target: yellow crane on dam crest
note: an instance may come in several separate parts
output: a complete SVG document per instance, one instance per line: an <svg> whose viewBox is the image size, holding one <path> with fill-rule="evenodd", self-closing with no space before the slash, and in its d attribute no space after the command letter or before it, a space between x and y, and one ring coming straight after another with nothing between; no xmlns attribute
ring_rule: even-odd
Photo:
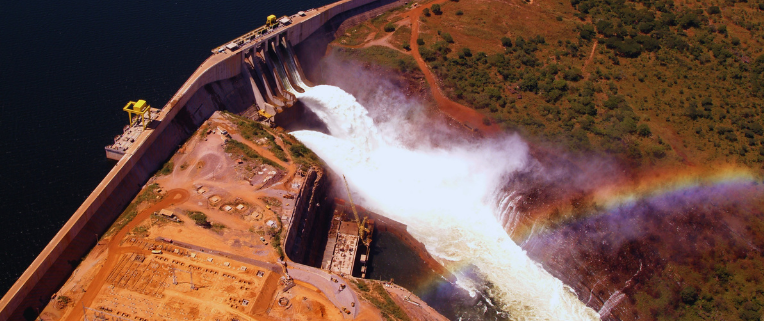
<svg viewBox="0 0 764 321"><path fill-rule="evenodd" d="M139 100L137 101L130 101L123 107L123 111L127 112L129 116L129 121L131 127L137 123L140 123L143 127L144 130L150 121L151 123L151 111L150 113L151 106L147 104L146 100Z"/></svg>

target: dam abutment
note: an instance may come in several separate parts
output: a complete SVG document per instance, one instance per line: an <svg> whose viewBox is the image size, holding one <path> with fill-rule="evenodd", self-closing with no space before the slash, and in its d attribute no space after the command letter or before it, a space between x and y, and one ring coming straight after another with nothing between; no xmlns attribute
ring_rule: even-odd
<svg viewBox="0 0 764 321"><path fill-rule="evenodd" d="M305 41L310 43L312 38L339 26L346 19L364 12L392 3L384 0L344 0L309 11L309 15L299 20L252 43L244 44L234 51L214 54L203 62L162 109L150 128L141 134L123 156L48 244L0 301L0 320L22 320L29 317L34 318L76 268L76 264L96 243L97 235L102 235L152 176L172 155L183 142L187 139L217 110L226 110L241 114L251 114L251 108L258 103L256 90L264 89L266 93L260 92L262 100L279 100L275 93L268 92L271 80L260 67L264 65L256 53L257 44L280 35L289 42L300 60L300 52L310 51L323 55L324 51L318 52L300 44ZM251 80L246 74L245 53L249 49L254 69ZM309 60L295 63L302 68L310 68ZM305 69L299 76L310 75Z"/></svg>

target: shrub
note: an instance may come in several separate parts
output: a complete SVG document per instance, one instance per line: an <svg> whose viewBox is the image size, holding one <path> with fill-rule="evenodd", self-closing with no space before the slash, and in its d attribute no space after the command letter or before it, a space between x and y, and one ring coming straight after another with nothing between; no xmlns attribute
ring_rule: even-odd
<svg viewBox="0 0 764 321"><path fill-rule="evenodd" d="M640 136L644 137L648 137L652 134L650 129L648 125L646 124L639 124L637 127L637 132Z"/></svg>
<svg viewBox="0 0 764 321"><path fill-rule="evenodd" d="M680 293L681 299L685 304L692 305L696 302L698 298L698 294L696 289L692 286L688 286L684 288L683 288Z"/></svg>
<svg viewBox="0 0 764 321"><path fill-rule="evenodd" d="M419 48L419 49L421 57L426 61L434 61L437 57L435 52L429 49L422 47Z"/></svg>
<svg viewBox="0 0 764 321"><path fill-rule="evenodd" d="M617 96L612 96L610 97L603 103L604 107L609 108L607 109L613 110L620 107L623 107L626 103L624 98L616 95Z"/></svg>
<svg viewBox="0 0 764 321"><path fill-rule="evenodd" d="M720 14L721 12L720 8L717 6L712 6L707 9L708 14Z"/></svg>
<svg viewBox="0 0 764 321"><path fill-rule="evenodd" d="M652 148L650 148L650 155L651 153L653 157L660 159L665 157L666 156L666 152L664 147L662 146L652 146Z"/></svg>
<svg viewBox="0 0 764 321"><path fill-rule="evenodd" d="M570 81L578 81L582 79L583 78L581 70L575 67L573 67L570 69L565 71L563 75L563 79Z"/></svg>
<svg viewBox="0 0 764 321"><path fill-rule="evenodd" d="M429 8L424 8L423 10L423 14L428 17L430 16L430 12Z"/></svg>
<svg viewBox="0 0 764 321"><path fill-rule="evenodd" d="M502 37L501 40L502 46L507 48L512 47L512 42L510 38L506 37Z"/></svg>
<svg viewBox="0 0 764 321"><path fill-rule="evenodd" d="M459 10L454 13L458 16L459 16L463 15L463 11Z"/></svg>
<svg viewBox="0 0 764 321"><path fill-rule="evenodd" d="M596 33L594 29L594 26L590 24L586 24L588 25L584 25L579 28L579 34L582 39L589 40L593 39L596 35Z"/></svg>
<svg viewBox="0 0 764 321"><path fill-rule="evenodd" d="M696 13L692 12L689 12L680 17L678 21L678 25L684 29L688 29L694 27L696 28L700 26L700 20Z"/></svg>
<svg viewBox="0 0 764 321"><path fill-rule="evenodd" d="M206 228L210 228L211 226L210 222L207 221L207 217L204 213L197 211L192 211L187 214L193 221L194 221L196 225L201 226Z"/></svg>
<svg viewBox="0 0 764 321"><path fill-rule="evenodd" d="M439 4L433 4L431 7L432 12L436 15L441 15L442 13L441 8Z"/></svg>
<svg viewBox="0 0 764 321"><path fill-rule="evenodd" d="M395 30L395 26L391 23L389 23L384 26L384 31L387 32L394 32Z"/></svg>
<svg viewBox="0 0 764 321"><path fill-rule="evenodd" d="M171 174L174 168L174 164L172 161L168 161L168 162L164 164L162 168L159 170L157 174L160 176L163 176Z"/></svg>
<svg viewBox="0 0 764 321"><path fill-rule="evenodd" d="M454 41L452 37L449 33L442 33L441 35L444 40L449 43L454 43Z"/></svg>
<svg viewBox="0 0 764 321"><path fill-rule="evenodd" d="M417 40L417 44L420 46L423 46L425 43L423 39L422 38L418 38Z"/></svg>
<svg viewBox="0 0 764 321"><path fill-rule="evenodd" d="M472 54L470 49L468 48L462 48L461 52L462 52L465 57L472 57Z"/></svg>
<svg viewBox="0 0 764 321"><path fill-rule="evenodd" d="M404 42L402 45L402 48L408 51L411 50L410 45L408 42Z"/></svg>

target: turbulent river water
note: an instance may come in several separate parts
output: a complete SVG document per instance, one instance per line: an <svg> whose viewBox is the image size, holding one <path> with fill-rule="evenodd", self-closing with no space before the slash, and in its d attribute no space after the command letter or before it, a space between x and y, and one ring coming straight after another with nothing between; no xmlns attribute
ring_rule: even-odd
<svg viewBox="0 0 764 321"><path fill-rule="evenodd" d="M488 286L492 297L502 305L498 308L508 314L510 319L523 320L598 320L600 315L579 301L571 289L530 259L522 249L510 239L497 218L507 215L509 198L501 190L502 180L525 164L528 157L526 144L516 136L474 144L461 144L445 147L434 147L424 143L403 146L400 141L405 132L401 123L392 121L377 124L369 115L368 110L342 89L332 86L316 86L298 94L298 98L324 121L332 135L311 131L298 131L291 133L319 155L335 172L346 176L356 199L365 206L391 218L408 225L409 232L416 238L457 277L459 286L471 291Z"/></svg>

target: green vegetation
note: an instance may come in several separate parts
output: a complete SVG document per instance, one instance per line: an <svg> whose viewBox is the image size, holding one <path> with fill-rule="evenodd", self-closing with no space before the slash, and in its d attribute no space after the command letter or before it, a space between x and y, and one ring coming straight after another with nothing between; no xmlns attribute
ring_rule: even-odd
<svg viewBox="0 0 764 321"><path fill-rule="evenodd" d="M479 110L495 123L508 130L524 132L527 139L563 145L574 152L603 153L615 156L637 167L686 162L704 163L717 161L736 162L755 168L764 168L764 124L760 118L764 109L760 101L764 94L764 58L760 45L764 16L755 15L759 8L742 2L676 4L669 1L650 2L646 0L615 2L600 0L572 0L576 17L550 19L561 27L572 26L576 32L574 37L557 35L549 41L540 35L525 31L514 37L496 36L493 51L473 50L464 43L476 44L500 28L483 24L478 20L443 17L434 17L423 23L431 30L442 30L439 40L432 35L421 34L420 54L441 81L449 98ZM471 18L471 9L484 20L499 19L502 13L449 2L440 6L462 10Z"/></svg>
<svg viewBox="0 0 764 321"><path fill-rule="evenodd" d="M280 207L282 206L282 202L278 198L265 196L267 197L261 197L260 200L261 200L267 205L271 207Z"/></svg>
<svg viewBox="0 0 764 321"><path fill-rule="evenodd" d="M432 13L436 15L440 15L442 14L441 7L439 4L433 4L431 7Z"/></svg>
<svg viewBox="0 0 764 321"><path fill-rule="evenodd" d="M276 138L269 132L263 124L231 113L226 111L224 113L231 121L235 123L241 134L244 138L253 142L261 138L265 138L267 141L269 151L273 153L275 157L282 161L288 161L286 154L279 144L276 142Z"/></svg>
<svg viewBox="0 0 764 321"><path fill-rule="evenodd" d="M389 23L384 26L384 31L387 32L394 32L396 29L394 25L391 23Z"/></svg>
<svg viewBox="0 0 764 321"><path fill-rule="evenodd" d="M427 17L431 16L430 15L430 11L429 8L424 8L423 11L423 15Z"/></svg>
<svg viewBox="0 0 764 321"><path fill-rule="evenodd" d="M157 173L158 176L165 176L171 174L174 168L174 164L171 160L167 162L163 165L163 166Z"/></svg>
<svg viewBox="0 0 764 321"><path fill-rule="evenodd" d="M362 296L373 305L379 308L385 320L411 320L401 307L399 307L386 291L381 283L374 281L368 282L362 279L350 280L361 292Z"/></svg>
<svg viewBox="0 0 764 321"><path fill-rule="evenodd" d="M415 60L410 56L390 48L379 46L374 46L366 48L360 49L337 48L333 48L334 54L343 59L352 60L363 62L373 62L377 65L405 74L421 73Z"/></svg>
<svg viewBox="0 0 764 321"><path fill-rule="evenodd" d="M219 234L222 234L223 230L227 227L223 224L219 223L212 223L211 226L211 230Z"/></svg>
<svg viewBox="0 0 764 321"><path fill-rule="evenodd" d="M147 236L148 234L148 227L144 225L140 225L138 226L137 226L133 229L132 234L139 236Z"/></svg>
<svg viewBox="0 0 764 321"><path fill-rule="evenodd" d="M287 145L288 149L294 163L308 167L316 165L320 165L320 161L319 157L293 136L291 134L287 134L286 137L282 137L282 141Z"/></svg>
<svg viewBox="0 0 764 321"><path fill-rule="evenodd" d="M281 242L282 234L282 224L280 219L276 219L277 226L268 230L268 233L271 238L271 246L276 250L279 257L283 259L285 255L282 246Z"/></svg>
<svg viewBox="0 0 764 321"><path fill-rule="evenodd" d="M358 45L363 43L371 33L372 28L365 24L361 24L350 29L336 40L342 44L352 46Z"/></svg>
<svg viewBox="0 0 764 321"><path fill-rule="evenodd" d="M159 184L153 183L144 188L128 206L116 220L105 234L105 236L111 236L119 231L137 216L138 212L138 207L142 204L147 202L151 204L155 203L161 200L161 196L158 192L159 188Z"/></svg>
<svg viewBox="0 0 764 321"><path fill-rule="evenodd" d="M264 164L270 165L279 169L284 170L284 167L277 163L269 159L264 157L255 151L245 144L236 140L232 139L228 139L225 144L225 152L230 154L237 155L245 161L257 161Z"/></svg>
<svg viewBox="0 0 764 321"><path fill-rule="evenodd" d="M207 220L207 215L202 212L196 211L189 211L185 214L194 221L196 225L201 226L205 228L210 228L212 227L211 223Z"/></svg>

